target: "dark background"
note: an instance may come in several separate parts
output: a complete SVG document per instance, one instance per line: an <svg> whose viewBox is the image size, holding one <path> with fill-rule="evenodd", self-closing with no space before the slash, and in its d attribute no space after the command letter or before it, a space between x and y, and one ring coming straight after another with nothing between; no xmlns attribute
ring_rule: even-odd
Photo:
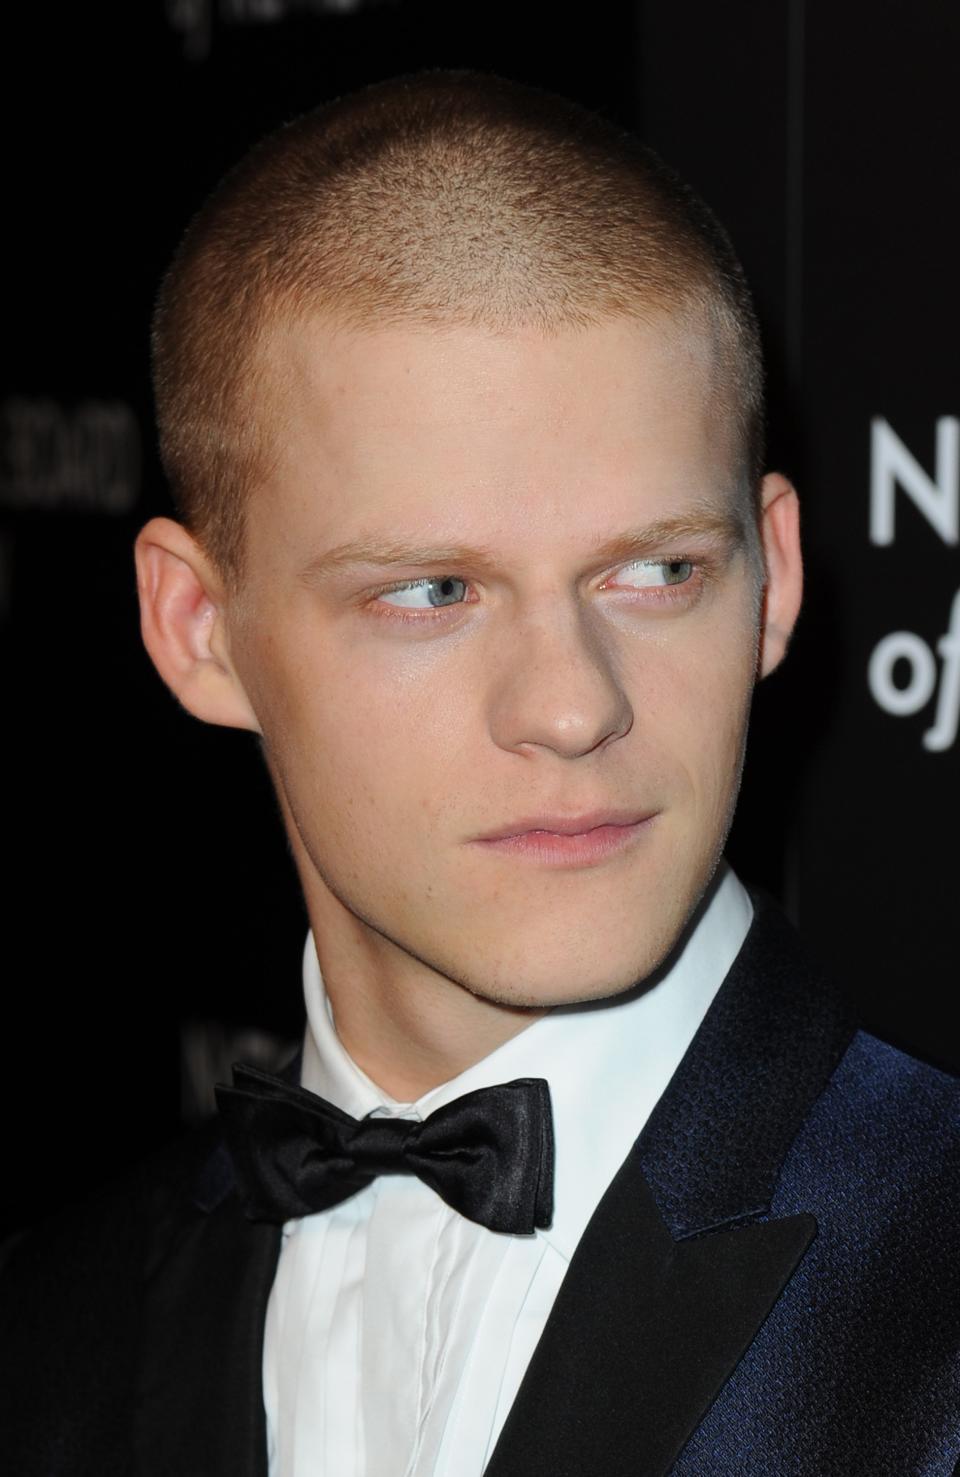
<svg viewBox="0 0 960 1477"><path fill-rule="evenodd" d="M153 444L147 362L148 323L155 286L187 219L226 167L261 133L319 101L377 78L430 65L479 67L566 93L638 130L692 181L728 225L757 293L770 361L771 460L801 485L809 577L807 605L787 668L759 690L742 804L729 852L743 876L776 892L877 1033L938 1064L960 1069L960 1041L954 1023L959 751L949 717L960 701L960 629L947 638L958 577L956 522L960 476L950 450L960 408L957 261L960 200L956 106L960 13L953 3L727 3L595 0L563 20L557 6L411 0L154 0L148 5L38 6L5 21L6 254L3 369L0 387L0 663L5 701L6 1015L3 1217L13 1225L110 1173L175 1131L234 1053L267 1057L300 1031L300 959L306 922L264 769L251 736L206 728L180 712L139 646L131 545L139 525L168 506ZM880 417L910 470L895 490L893 542L870 542L871 474L882 497L886 464L871 456L871 422ZM895 632L911 634L875 657L882 702L867 681L872 652ZM925 475L936 527L915 494Z"/></svg>

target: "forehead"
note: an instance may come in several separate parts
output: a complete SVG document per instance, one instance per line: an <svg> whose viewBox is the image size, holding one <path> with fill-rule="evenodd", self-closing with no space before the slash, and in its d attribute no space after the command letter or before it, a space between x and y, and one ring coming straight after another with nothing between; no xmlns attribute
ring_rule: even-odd
<svg viewBox="0 0 960 1477"><path fill-rule="evenodd" d="M498 334L480 327L400 327L348 331L316 318L277 333L270 346L270 372L282 386L282 413L272 474L251 500L250 527L254 545L276 545L291 559L313 545L357 536L466 535L578 540L592 527L603 537L644 517L657 518L729 496L738 474L738 450L733 419L717 389L717 359L709 332L661 314L646 322L624 318L548 334L529 328Z"/></svg>

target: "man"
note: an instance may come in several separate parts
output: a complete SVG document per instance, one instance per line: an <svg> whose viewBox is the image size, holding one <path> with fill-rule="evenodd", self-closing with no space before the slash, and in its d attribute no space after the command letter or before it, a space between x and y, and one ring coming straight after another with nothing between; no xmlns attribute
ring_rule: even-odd
<svg viewBox="0 0 960 1477"><path fill-rule="evenodd" d="M199 213L167 277L156 314L155 355L160 442L182 521L151 520L136 543L144 639L160 674L190 714L259 735L308 904L305 1049L280 1080L241 1070L220 1095L222 1124L63 1228L27 1241L11 1262L7 1318L32 1321L6 1384L19 1473L432 1475L950 1473L960 1452L955 1084L856 1030L770 901L747 893L721 859L738 789L752 686L782 661L802 596L796 493L782 475L762 473L762 384L756 322L731 246L702 203L631 138L561 100L472 74L433 73L380 85L303 118L256 148ZM202 822L184 817L185 868L204 866Z"/></svg>

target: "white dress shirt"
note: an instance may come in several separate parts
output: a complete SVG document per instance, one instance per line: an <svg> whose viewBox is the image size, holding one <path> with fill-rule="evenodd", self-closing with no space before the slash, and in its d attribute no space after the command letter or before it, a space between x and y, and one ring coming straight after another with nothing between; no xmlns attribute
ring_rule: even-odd
<svg viewBox="0 0 960 1477"><path fill-rule="evenodd" d="M339 1206L287 1223L266 1317L263 1371L270 1477L479 1477L489 1459L577 1244L593 1212L672 1076L746 936L753 914L749 897L725 862L686 943L653 987L600 1006L558 1007L449 1082L411 1103L399 1103L380 1090L350 1058L338 1039L310 934L303 959L307 1020L302 1083L357 1118L370 1114L421 1119L469 1091L522 1077L547 1078L552 1102L556 1147L553 1225L528 1237L492 1232L464 1218L414 1176L384 1176Z"/></svg>

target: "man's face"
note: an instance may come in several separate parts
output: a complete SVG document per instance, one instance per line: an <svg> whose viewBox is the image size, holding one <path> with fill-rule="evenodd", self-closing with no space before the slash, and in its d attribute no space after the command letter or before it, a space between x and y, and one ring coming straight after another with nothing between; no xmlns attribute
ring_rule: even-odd
<svg viewBox="0 0 960 1477"><path fill-rule="evenodd" d="M467 328L337 332L318 321L288 333L274 345L290 381L279 461L249 506L247 584L228 621L232 663L257 718L287 817L321 957L356 958L398 980L428 971L487 999L533 1007L612 995L647 975L669 951L709 882L724 843L739 780L756 659L757 574L737 485L737 449L728 417L712 390L708 340L664 318L652 326L623 319L547 337L529 329L502 336ZM550 838L551 823L595 830L584 840ZM610 811L619 829L594 829ZM488 839L525 831L520 841Z"/></svg>

